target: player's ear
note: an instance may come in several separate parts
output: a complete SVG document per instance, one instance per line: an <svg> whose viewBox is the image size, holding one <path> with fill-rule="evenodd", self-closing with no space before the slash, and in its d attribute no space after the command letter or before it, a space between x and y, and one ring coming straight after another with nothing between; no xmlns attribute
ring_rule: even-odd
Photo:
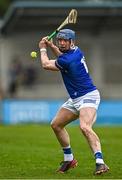
<svg viewBox="0 0 122 180"><path fill-rule="evenodd" d="M72 49L75 45L74 46L74 42L71 38L71 47Z"/></svg>

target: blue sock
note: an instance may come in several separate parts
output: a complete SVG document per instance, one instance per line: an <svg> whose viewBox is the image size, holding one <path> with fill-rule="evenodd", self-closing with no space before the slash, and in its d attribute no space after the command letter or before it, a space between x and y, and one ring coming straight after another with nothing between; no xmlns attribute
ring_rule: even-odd
<svg viewBox="0 0 122 180"><path fill-rule="evenodd" d="M96 163L100 164L104 164L102 152L99 151L94 154L96 161Z"/></svg>
<svg viewBox="0 0 122 180"><path fill-rule="evenodd" d="M72 151L70 146L63 148L64 156L64 161L72 161L73 160L73 156Z"/></svg>
<svg viewBox="0 0 122 180"><path fill-rule="evenodd" d="M95 159L99 158L102 159L103 159L102 153L100 152L96 152L95 155Z"/></svg>
<svg viewBox="0 0 122 180"><path fill-rule="evenodd" d="M65 154L71 154L72 152L71 147L67 147L69 148L63 148L64 155Z"/></svg>

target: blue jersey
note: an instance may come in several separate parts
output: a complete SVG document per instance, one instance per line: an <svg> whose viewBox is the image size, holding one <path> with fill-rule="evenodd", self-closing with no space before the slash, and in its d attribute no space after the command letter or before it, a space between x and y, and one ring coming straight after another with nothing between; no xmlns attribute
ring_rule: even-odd
<svg viewBox="0 0 122 180"><path fill-rule="evenodd" d="M90 76L88 72L88 69L86 64L85 61L84 55L82 51L77 47L75 47L75 48L68 51L69 52L64 53L58 57L58 58L55 63L58 68L60 69L63 79L64 83L69 94L72 99L82 96L94 90L96 90L96 86L94 85Z"/></svg>

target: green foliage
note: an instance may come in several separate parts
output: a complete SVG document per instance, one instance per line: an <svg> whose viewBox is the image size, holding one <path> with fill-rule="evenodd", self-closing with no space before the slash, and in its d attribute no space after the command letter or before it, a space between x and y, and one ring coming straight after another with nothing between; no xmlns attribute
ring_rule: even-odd
<svg viewBox="0 0 122 180"><path fill-rule="evenodd" d="M13 0L0 0L0 16L3 16L8 7L12 1Z"/></svg>
<svg viewBox="0 0 122 180"><path fill-rule="evenodd" d="M122 175L122 168L121 164L122 160L122 152L121 154L122 146L121 140L122 138L122 127L94 127L101 139L104 156L106 162L110 168L110 172L98 177L93 176L94 165L94 159L90 150L84 138L80 133L79 127L75 126L69 126L68 131L71 137L71 142L75 156L79 163L78 167L70 171L65 174L57 174L56 171L60 161L62 160L62 151L51 129L48 125L18 125L14 126L0 126L0 179L10 179L8 178L15 179L37 179L35 178L42 179L99 179L97 178L104 179L121 179Z"/></svg>

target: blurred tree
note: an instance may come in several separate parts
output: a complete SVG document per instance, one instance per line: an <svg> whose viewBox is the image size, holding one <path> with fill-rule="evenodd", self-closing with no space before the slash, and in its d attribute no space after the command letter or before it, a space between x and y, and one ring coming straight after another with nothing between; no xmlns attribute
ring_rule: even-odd
<svg viewBox="0 0 122 180"><path fill-rule="evenodd" d="M0 0L0 16L3 16L8 7L13 0Z"/></svg>

